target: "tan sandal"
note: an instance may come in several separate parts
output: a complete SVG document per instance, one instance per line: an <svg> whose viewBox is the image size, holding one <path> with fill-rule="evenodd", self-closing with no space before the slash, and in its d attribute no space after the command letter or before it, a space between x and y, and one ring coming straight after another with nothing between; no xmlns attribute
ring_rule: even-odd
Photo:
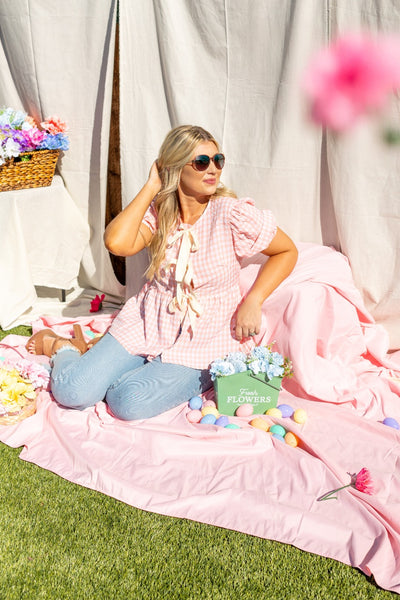
<svg viewBox="0 0 400 600"><path fill-rule="evenodd" d="M77 349L82 355L87 349L87 345L84 339L82 330L80 325L73 325L74 336L69 339L60 337L50 329L45 329L38 332L31 337L26 344L26 348L29 353L39 355L44 355L51 357L55 351L66 345L71 345Z"/></svg>

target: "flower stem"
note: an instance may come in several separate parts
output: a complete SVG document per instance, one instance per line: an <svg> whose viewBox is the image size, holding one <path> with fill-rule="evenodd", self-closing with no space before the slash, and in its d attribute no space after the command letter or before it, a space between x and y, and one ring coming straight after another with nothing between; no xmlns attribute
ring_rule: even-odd
<svg viewBox="0 0 400 600"><path fill-rule="evenodd" d="M341 490L351 486L353 484L349 483L351 484L348 484L330 491L323 495L318 498L317 497L317 501L321 501L331 499L337 499L337 496L333 496L335 493Z"/></svg>

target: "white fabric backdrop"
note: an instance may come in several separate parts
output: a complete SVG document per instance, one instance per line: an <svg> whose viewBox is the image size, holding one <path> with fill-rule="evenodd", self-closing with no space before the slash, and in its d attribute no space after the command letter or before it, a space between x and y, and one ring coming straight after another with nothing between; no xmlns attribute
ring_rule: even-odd
<svg viewBox="0 0 400 600"><path fill-rule="evenodd" d="M259 207L272 209L281 227L297 241L309 241L333 245L348 255L356 281L370 310L390 330L393 347L400 347L399 281L395 268L399 242L399 191L398 150L381 149L373 123L343 139L329 134L326 141L320 130L309 123L300 88L300 78L312 53L335 35L363 27L373 30L400 31L400 7L394 3L374 0L271 0L264 2L249 0L155 0L138 3L120 0L121 104L121 139L123 203L129 202L143 182L165 134L170 127L185 123L200 124L215 134L228 158L222 179L240 195L252 195ZM137 291L146 261L145 255L129 261L128 292Z"/></svg>

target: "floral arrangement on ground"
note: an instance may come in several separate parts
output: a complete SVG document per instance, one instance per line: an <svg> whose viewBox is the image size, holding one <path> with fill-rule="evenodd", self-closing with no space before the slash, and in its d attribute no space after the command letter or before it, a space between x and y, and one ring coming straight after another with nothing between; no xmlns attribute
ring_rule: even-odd
<svg viewBox="0 0 400 600"><path fill-rule="evenodd" d="M283 357L280 353L272 351L273 343L267 346L255 346L247 355L242 352L233 352L229 353L223 358L218 358L211 363L210 370L211 379L214 381L218 377L231 375L247 371L251 371L255 375L264 372L269 380L275 377L291 377L293 374L293 368L292 363L288 357Z"/></svg>
<svg viewBox="0 0 400 600"><path fill-rule="evenodd" d="M44 121L39 124L30 116L26 112L9 108L0 108L0 166L10 159L19 157L21 153L40 150L69 150L69 141L66 134L67 126L59 117L55 116L49 117ZM25 158L21 156L21 161Z"/></svg>
<svg viewBox="0 0 400 600"><path fill-rule="evenodd" d="M48 388L49 378L49 371L43 366L24 359L11 363L5 362L0 369L0 423L8 418L13 417L17 418L27 406L34 405L37 395L37 390Z"/></svg>

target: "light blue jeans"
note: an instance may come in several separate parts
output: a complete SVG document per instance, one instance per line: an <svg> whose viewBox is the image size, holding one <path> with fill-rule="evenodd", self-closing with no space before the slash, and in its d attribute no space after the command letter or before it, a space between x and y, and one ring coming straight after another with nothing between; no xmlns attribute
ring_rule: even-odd
<svg viewBox="0 0 400 600"><path fill-rule="evenodd" d="M82 410L104 399L115 416L123 420L132 420L149 418L175 407L212 386L208 369L201 370L170 363L163 363L159 356L149 362L145 357L132 355L108 332L88 351L82 356L75 350L65 346L54 356L51 377L51 390L55 399L63 406Z"/></svg>

